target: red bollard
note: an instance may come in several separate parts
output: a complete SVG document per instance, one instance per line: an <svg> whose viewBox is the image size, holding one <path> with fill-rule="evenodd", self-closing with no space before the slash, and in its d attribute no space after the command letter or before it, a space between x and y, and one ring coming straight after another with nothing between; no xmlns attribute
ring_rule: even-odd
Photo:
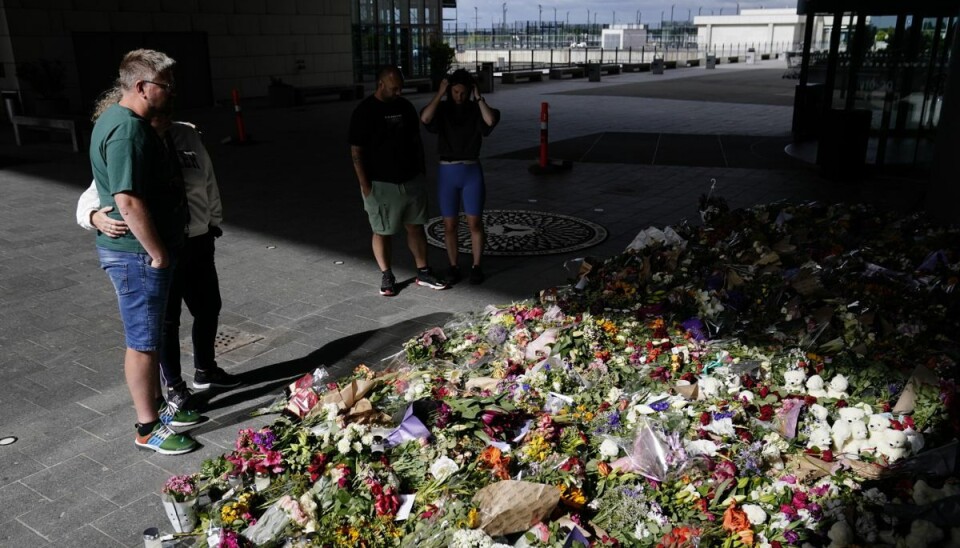
<svg viewBox="0 0 960 548"><path fill-rule="evenodd" d="M232 89L232 97L234 105L234 109L236 114L236 121L238 137L238 143L246 143L246 134L242 114L242 110L240 104L240 99L238 89Z"/></svg>
<svg viewBox="0 0 960 548"><path fill-rule="evenodd" d="M540 168L546 168L549 162L548 149L548 102L541 102L540 125L540 149L539 164Z"/></svg>

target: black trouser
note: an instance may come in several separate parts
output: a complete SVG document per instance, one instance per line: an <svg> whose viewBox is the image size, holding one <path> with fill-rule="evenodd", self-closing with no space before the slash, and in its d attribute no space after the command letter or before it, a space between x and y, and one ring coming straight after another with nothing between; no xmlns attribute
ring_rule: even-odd
<svg viewBox="0 0 960 548"><path fill-rule="evenodd" d="M164 320L160 361L161 375L166 387L174 386L182 382L179 337L181 302L185 303L193 318L192 339L195 369L209 369L216 366L214 347L218 326L218 318L222 305L216 268L214 259L215 247L213 234L208 234L187 238L182 253L176 266L170 288Z"/></svg>

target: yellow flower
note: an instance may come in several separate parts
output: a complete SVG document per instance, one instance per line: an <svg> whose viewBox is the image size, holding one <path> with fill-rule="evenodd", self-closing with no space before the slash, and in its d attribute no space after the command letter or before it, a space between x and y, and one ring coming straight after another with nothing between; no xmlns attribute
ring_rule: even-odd
<svg viewBox="0 0 960 548"><path fill-rule="evenodd" d="M512 327L515 325L516 321L514 316L509 314L505 314L500 317L500 323L507 327Z"/></svg>
<svg viewBox="0 0 960 548"><path fill-rule="evenodd" d="M468 528L474 529L480 526L479 512L477 508L473 508L468 512L467 523Z"/></svg>
<svg viewBox="0 0 960 548"><path fill-rule="evenodd" d="M231 524L235 521L239 519L239 513L237 510L237 504L233 502L227 502L221 509L221 519L224 524Z"/></svg>

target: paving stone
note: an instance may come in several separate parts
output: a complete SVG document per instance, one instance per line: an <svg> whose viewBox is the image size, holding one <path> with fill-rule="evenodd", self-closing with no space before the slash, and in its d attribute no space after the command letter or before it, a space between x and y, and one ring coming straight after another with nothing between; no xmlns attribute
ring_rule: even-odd
<svg viewBox="0 0 960 548"><path fill-rule="evenodd" d="M19 522L47 538L54 538L61 537L86 525L95 522L119 508L112 503L84 488L76 492L69 494L22 515L17 518Z"/></svg>
<svg viewBox="0 0 960 548"><path fill-rule="evenodd" d="M0 502L0 524L5 524L18 517L44 505L51 501L38 493L19 482L14 482L0 488Z"/></svg>
<svg viewBox="0 0 960 548"><path fill-rule="evenodd" d="M3 447L0 451L0 458L2 458L3 465L0 469L0 486L5 486L18 481L42 471L46 469L44 465L14 449L14 446ZM5 436L10 432L4 432ZM1 509L4 504L0 504ZM1 496L0 500L4 500Z"/></svg>
<svg viewBox="0 0 960 548"><path fill-rule="evenodd" d="M63 546L93 547L100 548L121 548L125 546L122 542L113 538L91 525L86 525L74 531L70 531L59 538L54 539L52 545ZM142 539L140 544L129 545L138 547L143 544Z"/></svg>
<svg viewBox="0 0 960 548"><path fill-rule="evenodd" d="M18 450L44 465L52 466L71 458L103 443L100 439L87 432L75 427L61 427L58 432L50 435L27 438L21 438L18 444Z"/></svg>
<svg viewBox="0 0 960 548"><path fill-rule="evenodd" d="M99 472L100 464L84 456L77 456L64 462L55 465L22 479L21 483L32 489L47 498L53 500L58 499L66 495L79 491L96 483L95 477L88 472Z"/></svg>
<svg viewBox="0 0 960 548"><path fill-rule="evenodd" d="M147 462L141 461L127 467L104 476L96 483L88 483L86 488L120 507L130 504L141 498L147 493L159 493L165 481L169 478L170 474ZM166 458L170 460L170 457L159 455Z"/></svg>
<svg viewBox="0 0 960 548"><path fill-rule="evenodd" d="M0 529L0 546L20 547L21 546L48 546L47 539L31 528L21 523L14 521L3 525Z"/></svg>

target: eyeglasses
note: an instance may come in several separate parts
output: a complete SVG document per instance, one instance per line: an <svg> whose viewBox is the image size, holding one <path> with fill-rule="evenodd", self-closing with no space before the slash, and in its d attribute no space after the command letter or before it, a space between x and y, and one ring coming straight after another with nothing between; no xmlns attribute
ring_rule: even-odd
<svg viewBox="0 0 960 548"><path fill-rule="evenodd" d="M175 84L171 83L162 83L151 81L143 80L144 83L152 84L162 88L167 92L171 92L175 91Z"/></svg>

